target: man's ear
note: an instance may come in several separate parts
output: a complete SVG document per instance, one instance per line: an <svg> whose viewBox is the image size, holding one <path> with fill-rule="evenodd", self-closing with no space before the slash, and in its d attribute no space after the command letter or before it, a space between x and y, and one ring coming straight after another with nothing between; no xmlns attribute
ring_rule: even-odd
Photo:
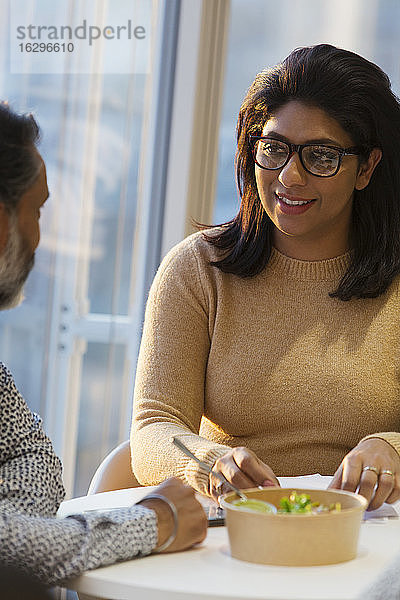
<svg viewBox="0 0 400 600"><path fill-rule="evenodd" d="M360 165L358 174L356 180L355 189L360 190L364 189L369 183L375 169L382 157L382 153L381 149L376 147L372 149L367 160Z"/></svg>
<svg viewBox="0 0 400 600"><path fill-rule="evenodd" d="M0 254L4 251L7 243L9 230L9 218L8 213L4 204L0 202Z"/></svg>

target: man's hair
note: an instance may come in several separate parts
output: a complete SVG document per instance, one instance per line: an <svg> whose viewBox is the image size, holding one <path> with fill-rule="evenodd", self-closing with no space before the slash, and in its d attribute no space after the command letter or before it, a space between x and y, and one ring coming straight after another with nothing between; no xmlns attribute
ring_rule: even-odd
<svg viewBox="0 0 400 600"><path fill-rule="evenodd" d="M38 175L40 168L40 160L35 148L39 138L39 128L32 114L19 114L13 111L5 101L0 106L0 200L9 211L15 210L22 195L32 184Z"/></svg>
<svg viewBox="0 0 400 600"><path fill-rule="evenodd" d="M352 138L353 144L361 149L360 163L367 159L372 148L377 147L382 150L382 159L377 166L369 184L364 190L355 190L350 235L350 264L337 289L330 295L345 300L355 297L375 297L383 293L400 270L400 114L399 100L392 91L388 76L376 65L354 53L325 44L295 49L282 63L258 74L249 89L240 110L237 126L236 177L241 200L240 210L234 219L222 225L217 234L202 232L205 239L223 251L223 259L211 263L225 272L234 273L242 277L254 276L264 269L270 257L273 240L273 225L261 204L256 185L254 163L248 135L261 135L266 121L278 110L291 100L296 100L321 109L337 121Z"/></svg>

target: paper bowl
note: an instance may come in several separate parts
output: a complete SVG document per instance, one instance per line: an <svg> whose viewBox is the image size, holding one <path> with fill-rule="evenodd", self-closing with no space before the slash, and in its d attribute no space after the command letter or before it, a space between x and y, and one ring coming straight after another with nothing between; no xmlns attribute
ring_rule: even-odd
<svg viewBox="0 0 400 600"><path fill-rule="evenodd" d="M359 495L345 491L290 488L273 488L244 490L248 497L267 501L279 508L280 498L290 495L292 491L308 494L312 500L326 505L341 502L341 511L316 514L267 514L241 510L230 503L238 498L234 492L223 495L219 501L226 514L226 520L232 557L242 560L255 563L288 566L308 566L333 564L351 560L356 557L359 533L363 513L367 507L367 500Z"/></svg>

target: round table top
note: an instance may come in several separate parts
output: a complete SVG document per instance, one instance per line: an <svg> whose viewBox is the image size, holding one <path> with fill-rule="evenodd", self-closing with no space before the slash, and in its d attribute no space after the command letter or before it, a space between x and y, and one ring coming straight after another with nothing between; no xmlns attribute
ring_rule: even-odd
<svg viewBox="0 0 400 600"><path fill-rule="evenodd" d="M357 557L352 561L335 565L312 567L282 567L253 564L231 558L226 527L209 528L206 540L199 546L184 552L148 556L87 572L70 582L67 586L89 596L119 600L138 598L142 600L321 600L355 600L362 590L369 585L390 562L396 553L400 553L400 519L376 518L362 523ZM64 502L59 512L60 516L78 511L128 505L144 496L151 488L135 488L130 490L110 492Z"/></svg>

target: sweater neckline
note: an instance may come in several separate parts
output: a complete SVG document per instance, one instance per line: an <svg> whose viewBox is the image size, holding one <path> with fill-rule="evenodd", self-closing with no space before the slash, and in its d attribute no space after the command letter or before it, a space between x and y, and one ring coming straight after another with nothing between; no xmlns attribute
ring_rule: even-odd
<svg viewBox="0 0 400 600"><path fill-rule="evenodd" d="M303 280L321 280L319 281L329 280L336 281L343 276L349 264L350 256L349 252L334 258L317 261L308 261L291 258L283 254L273 247L270 258L267 266L274 271L283 274L292 279Z"/></svg>

